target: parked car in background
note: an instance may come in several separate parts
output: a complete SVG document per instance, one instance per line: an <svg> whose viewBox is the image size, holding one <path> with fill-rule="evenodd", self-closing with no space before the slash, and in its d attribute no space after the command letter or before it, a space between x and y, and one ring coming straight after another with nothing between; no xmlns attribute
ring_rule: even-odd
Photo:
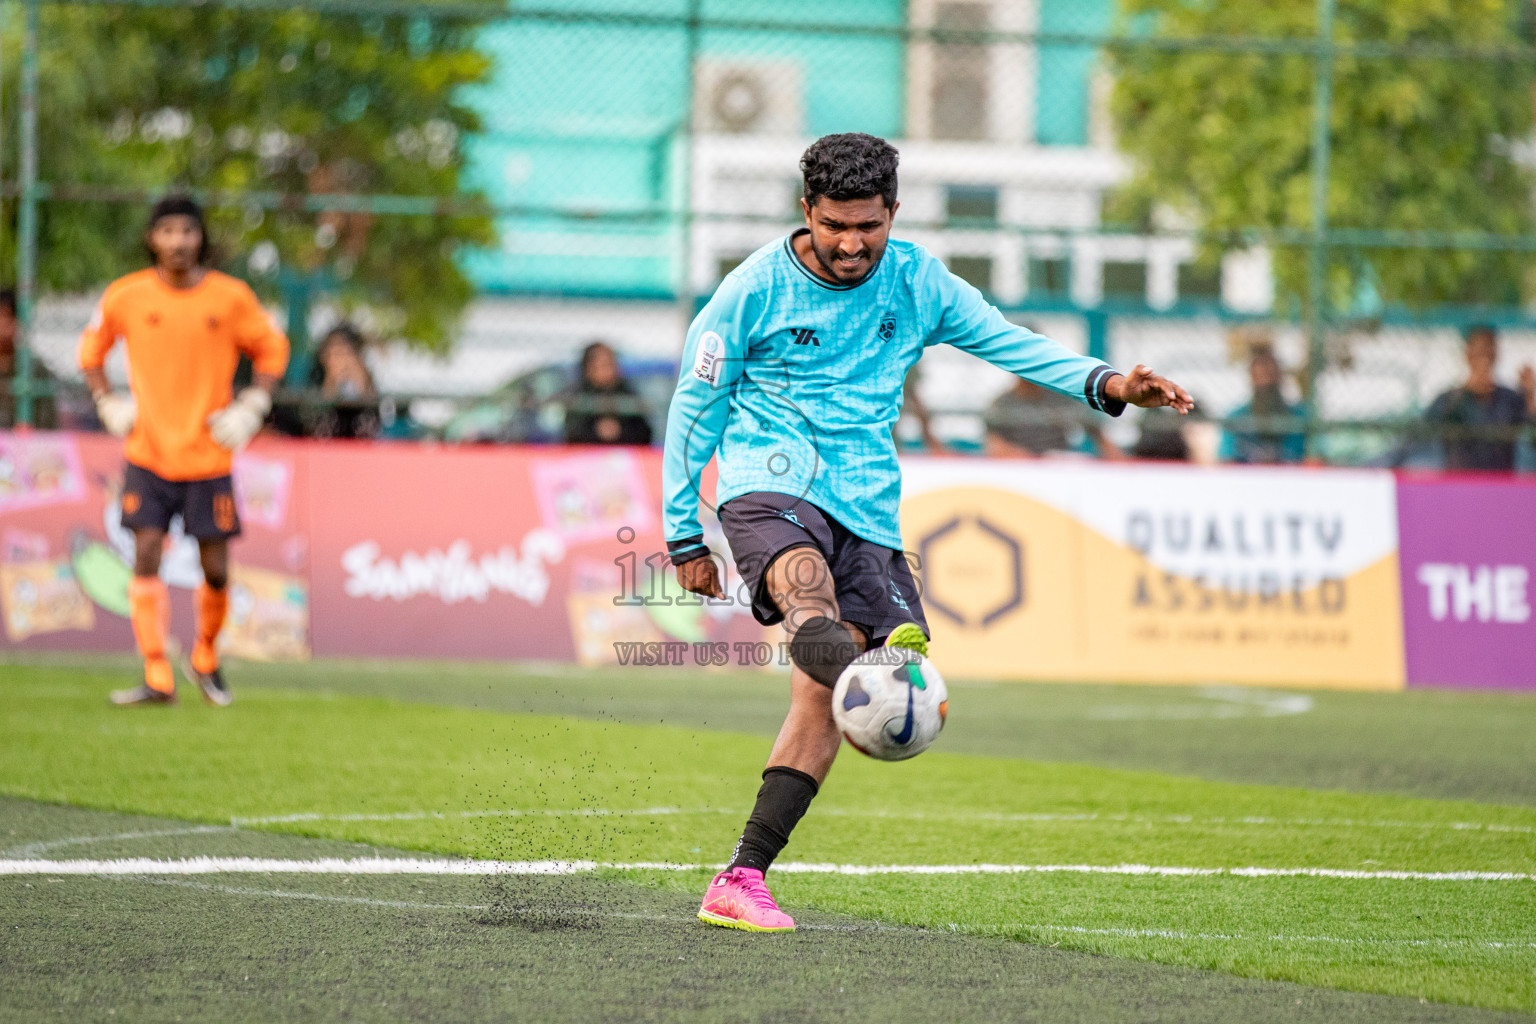
<svg viewBox="0 0 1536 1024"><path fill-rule="evenodd" d="M565 362L541 366L518 375L488 394L465 402L437 432L443 440L461 442L556 444L564 442L565 417L577 371L574 365ZM635 392L636 410L646 416L658 441L664 433L666 413L677 378L678 365L668 360L621 360L622 372Z"/></svg>

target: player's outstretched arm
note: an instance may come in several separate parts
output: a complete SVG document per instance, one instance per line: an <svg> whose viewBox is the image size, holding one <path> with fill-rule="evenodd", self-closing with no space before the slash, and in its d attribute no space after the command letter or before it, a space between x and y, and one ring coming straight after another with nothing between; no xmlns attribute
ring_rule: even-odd
<svg viewBox="0 0 1536 1024"><path fill-rule="evenodd" d="M1188 414L1194 406L1191 396L1177 384L1153 372L1151 368L1139 364L1127 375L1115 374L1105 382L1105 393L1110 399L1145 408L1172 407L1181 414Z"/></svg>

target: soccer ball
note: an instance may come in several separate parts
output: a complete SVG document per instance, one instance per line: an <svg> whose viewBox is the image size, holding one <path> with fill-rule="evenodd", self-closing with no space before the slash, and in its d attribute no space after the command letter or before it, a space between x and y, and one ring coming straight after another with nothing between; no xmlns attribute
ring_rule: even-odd
<svg viewBox="0 0 1536 1024"><path fill-rule="evenodd" d="M872 649L858 658L841 674L833 691L833 716L838 729L849 743L864 754L882 760L892 761L910 758L926 750L943 728L947 712L947 689L941 675L927 659L914 651L892 647Z"/></svg>

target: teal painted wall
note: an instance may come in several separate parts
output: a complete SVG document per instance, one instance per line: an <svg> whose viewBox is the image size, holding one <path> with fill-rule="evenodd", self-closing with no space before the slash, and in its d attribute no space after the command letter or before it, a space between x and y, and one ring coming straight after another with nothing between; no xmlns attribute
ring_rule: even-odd
<svg viewBox="0 0 1536 1024"><path fill-rule="evenodd" d="M1089 112L1089 87L1096 56L1093 47L1075 46L1042 46L1039 51L1036 123L1036 141L1042 145L1083 145L1087 143ZM1113 0L1039 0L1040 32L1093 35L1108 32L1113 14Z"/></svg>
<svg viewBox="0 0 1536 1024"><path fill-rule="evenodd" d="M500 219L501 246L466 256L465 267L483 290L635 294L669 294L677 274L681 235L668 216L682 206L678 138L687 109L687 32L681 25L599 20L600 16L682 18L689 0L540 0L519 3L519 10L596 15L593 21L516 21L488 27L481 39L497 63L492 82L465 95L482 116L484 131L469 143L466 183L501 205L560 210L567 218L513 214ZM900 137L904 119L904 49L899 37L775 30L775 24L900 26L905 12L903 0L698 0L701 18L756 22L762 29L703 29L697 41L698 56L799 62L808 136L855 130ZM1036 141L1045 145L1081 145L1087 142L1089 79L1096 55L1089 47L1053 46L1040 49ZM1108 29L1114 0L1039 0L1042 32L1098 33ZM581 217L617 216L626 220L582 223Z"/></svg>
<svg viewBox="0 0 1536 1024"><path fill-rule="evenodd" d="M681 206L678 138L687 109L687 34L683 26L593 22L516 21L485 29L482 46L497 61L493 81L465 96L483 117L483 132L469 143L466 183L500 204L561 211L572 216L623 215L624 224L514 215L500 219L501 247L467 256L465 266L479 286L490 291L569 291L589 293L667 293L675 281L680 235L665 216ZM898 37L799 33L764 30L703 29L696 43L699 56L799 62L807 131L812 136L851 129L899 136L903 118L903 47ZM902 0L700 0L700 17L774 23L901 25ZM578 13L677 17L687 12L686 0L544 0L518 8Z"/></svg>

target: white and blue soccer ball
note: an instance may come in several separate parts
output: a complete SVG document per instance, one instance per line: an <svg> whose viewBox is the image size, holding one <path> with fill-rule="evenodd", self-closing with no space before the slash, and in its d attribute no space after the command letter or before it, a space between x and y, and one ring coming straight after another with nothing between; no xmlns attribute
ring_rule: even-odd
<svg viewBox="0 0 1536 1024"><path fill-rule="evenodd" d="M881 647L862 654L841 674L833 691L833 716L841 735L860 752L881 760L893 761L911 758L928 748L944 726L947 713L947 687L937 670L924 656L905 648Z"/></svg>

